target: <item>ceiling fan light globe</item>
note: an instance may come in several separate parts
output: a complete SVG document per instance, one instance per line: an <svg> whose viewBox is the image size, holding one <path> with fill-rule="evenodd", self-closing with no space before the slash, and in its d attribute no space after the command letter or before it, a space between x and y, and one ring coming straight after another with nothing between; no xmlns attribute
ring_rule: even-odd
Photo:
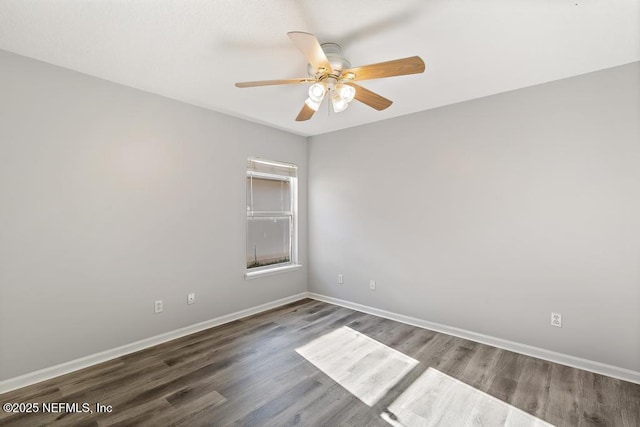
<svg viewBox="0 0 640 427"><path fill-rule="evenodd" d="M315 101L310 98L307 98L307 100L305 100L305 104L314 111L316 111L319 109L320 103L320 102Z"/></svg>
<svg viewBox="0 0 640 427"><path fill-rule="evenodd" d="M339 83L340 84L337 84L335 89L339 96L347 102L347 103L352 101L354 99L356 91L352 86L350 86Z"/></svg>
<svg viewBox="0 0 640 427"><path fill-rule="evenodd" d="M326 92L326 86L327 85L322 82L317 82L310 86L308 91L309 97L311 100L317 103L320 103L324 97L324 96Z"/></svg>
<svg viewBox="0 0 640 427"><path fill-rule="evenodd" d="M338 92L334 92L333 96L332 94L331 100L334 112L338 113L344 111L349 105L349 104L346 100L339 96Z"/></svg>

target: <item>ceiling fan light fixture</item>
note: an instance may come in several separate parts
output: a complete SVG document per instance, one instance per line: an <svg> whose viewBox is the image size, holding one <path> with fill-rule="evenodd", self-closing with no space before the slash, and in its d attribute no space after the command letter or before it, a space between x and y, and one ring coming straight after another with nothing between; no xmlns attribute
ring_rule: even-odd
<svg viewBox="0 0 640 427"><path fill-rule="evenodd" d="M323 82L317 82L313 84L309 87L308 95L309 93L309 99L319 104L323 99L325 95L327 88L326 84Z"/></svg>
<svg viewBox="0 0 640 427"><path fill-rule="evenodd" d="M337 91L333 91L331 98L331 102L333 107L334 112L338 113L344 111L349 105L348 101L341 97L339 93Z"/></svg>
<svg viewBox="0 0 640 427"><path fill-rule="evenodd" d="M319 108L324 98L328 97L335 112L340 112L346 109L351 101L355 100L368 106L378 111L386 110L393 102L359 85L359 81L423 73L425 69L424 61L418 56L403 58L360 66L353 68L350 63L343 55L340 45L333 43L326 43L320 44L317 38L312 34L299 31L293 31L286 33L307 60L308 77L299 78L242 82L238 82L234 85L239 88L306 83L312 84L308 89L309 95L295 120L299 122L310 120Z"/></svg>
<svg viewBox="0 0 640 427"><path fill-rule="evenodd" d="M347 102L347 103L352 101L354 99L356 91L352 86L341 84L343 83L338 83L335 88L335 90L341 98Z"/></svg>

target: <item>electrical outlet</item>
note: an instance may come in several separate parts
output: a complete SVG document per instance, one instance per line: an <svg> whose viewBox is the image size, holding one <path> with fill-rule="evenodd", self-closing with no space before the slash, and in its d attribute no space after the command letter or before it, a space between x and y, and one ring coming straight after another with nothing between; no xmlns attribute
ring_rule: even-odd
<svg viewBox="0 0 640 427"><path fill-rule="evenodd" d="M558 313L551 313L551 326L553 326L561 328L562 326L562 315Z"/></svg>
<svg viewBox="0 0 640 427"><path fill-rule="evenodd" d="M338 274L337 277L337 283L339 284L343 284L343 276L342 274Z"/></svg>
<svg viewBox="0 0 640 427"><path fill-rule="evenodd" d="M369 289L373 291L377 290L376 289L376 284L375 280L370 280L369 285Z"/></svg>
<svg viewBox="0 0 640 427"><path fill-rule="evenodd" d="M161 300L156 300L154 304L154 313L161 313L163 310L163 301Z"/></svg>
<svg viewBox="0 0 640 427"><path fill-rule="evenodd" d="M187 299L187 304L189 304L190 305L195 303L195 293L189 293Z"/></svg>

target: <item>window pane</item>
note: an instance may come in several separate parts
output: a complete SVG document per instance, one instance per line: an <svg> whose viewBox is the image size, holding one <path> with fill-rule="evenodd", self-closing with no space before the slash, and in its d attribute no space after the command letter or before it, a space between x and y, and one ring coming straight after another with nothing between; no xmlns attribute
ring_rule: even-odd
<svg viewBox="0 0 640 427"><path fill-rule="evenodd" d="M281 263L290 262L290 231L291 217L286 217L271 218L259 217L253 218L249 217L247 220L247 268L252 268Z"/></svg>
<svg viewBox="0 0 640 427"><path fill-rule="evenodd" d="M247 177L247 206L251 206L251 187L253 190L253 211L271 211L290 212L291 208L291 187L289 181L252 177Z"/></svg>

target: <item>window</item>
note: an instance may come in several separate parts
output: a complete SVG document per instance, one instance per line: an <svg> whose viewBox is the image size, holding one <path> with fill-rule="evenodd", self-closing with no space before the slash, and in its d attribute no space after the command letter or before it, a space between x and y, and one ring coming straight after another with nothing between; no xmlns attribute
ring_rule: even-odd
<svg viewBox="0 0 640 427"><path fill-rule="evenodd" d="M297 267L297 166L290 164L280 163L258 159L249 159L247 168L246 191L247 220L246 225L246 265L247 277Z"/></svg>

